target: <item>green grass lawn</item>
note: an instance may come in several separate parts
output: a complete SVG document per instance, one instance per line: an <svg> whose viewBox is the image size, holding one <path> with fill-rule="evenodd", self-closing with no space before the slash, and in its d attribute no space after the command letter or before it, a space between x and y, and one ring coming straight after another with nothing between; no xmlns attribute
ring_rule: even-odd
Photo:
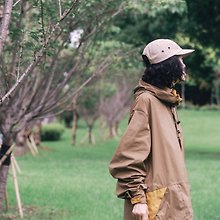
<svg viewBox="0 0 220 220"><path fill-rule="evenodd" d="M95 132L97 144L93 146L86 143L73 146L71 144L71 130L67 130L59 142L44 142L38 156L34 157L28 154L17 159L22 171L18 176L22 203L24 208L25 219L38 220L122 220L123 210L123 201L115 197L115 182L108 173L108 164L119 140L114 140L102 141L105 132L103 130L100 135L98 127ZM192 197L195 216L195 220L215 220L220 219L220 211L219 207L220 201L220 177L219 173L220 167L220 112L200 111L185 111L181 110L179 114L185 134L185 140L186 160L192 192ZM0 214L0 219L4 220L9 219L19 219L18 215L15 209L16 203L14 190L11 173L8 182L8 190L10 210L6 213ZM82 139L86 131L82 124L77 137L78 142ZM124 131L127 122L123 122L121 130Z"/></svg>

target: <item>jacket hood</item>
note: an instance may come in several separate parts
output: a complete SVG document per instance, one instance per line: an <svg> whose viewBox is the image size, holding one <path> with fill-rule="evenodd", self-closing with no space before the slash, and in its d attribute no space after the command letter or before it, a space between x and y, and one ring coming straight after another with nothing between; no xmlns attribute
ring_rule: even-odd
<svg viewBox="0 0 220 220"><path fill-rule="evenodd" d="M173 89L171 92L168 92L164 90L152 85L147 83L142 80L140 80L138 84L134 90L135 95L137 96L141 94L142 92L147 90L149 92L157 98L163 102L164 102L169 105L174 106L179 105L179 104L182 100L182 99L179 94L177 94L176 90Z"/></svg>

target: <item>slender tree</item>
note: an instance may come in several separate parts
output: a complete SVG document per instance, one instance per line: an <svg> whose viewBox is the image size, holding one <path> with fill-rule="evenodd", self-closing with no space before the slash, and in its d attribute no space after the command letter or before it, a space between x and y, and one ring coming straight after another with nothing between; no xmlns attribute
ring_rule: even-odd
<svg viewBox="0 0 220 220"><path fill-rule="evenodd" d="M96 121L99 117L99 113L98 110L100 102L100 92L101 92L98 87L97 89L97 83L93 81L93 84L92 84L85 89L79 98L79 103L78 101L79 107L79 114L81 118L85 120L88 129L87 138L88 136L88 141L90 144L94 144L95 141L92 132Z"/></svg>
<svg viewBox="0 0 220 220"><path fill-rule="evenodd" d="M101 101L99 109L100 114L104 119L109 129L109 138L113 138L118 136L118 126L121 121L124 117L127 112L128 114L131 97L131 91L130 85L126 82L120 82L120 84L117 84L117 88L115 93L111 96Z"/></svg>

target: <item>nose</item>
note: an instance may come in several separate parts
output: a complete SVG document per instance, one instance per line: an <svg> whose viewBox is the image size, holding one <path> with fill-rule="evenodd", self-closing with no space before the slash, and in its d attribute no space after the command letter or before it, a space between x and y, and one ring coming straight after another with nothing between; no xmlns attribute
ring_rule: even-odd
<svg viewBox="0 0 220 220"><path fill-rule="evenodd" d="M184 62L182 62L183 66L184 69L186 66Z"/></svg>
<svg viewBox="0 0 220 220"><path fill-rule="evenodd" d="M186 67L186 66L184 62L182 57L180 57L180 61L183 67L184 70Z"/></svg>

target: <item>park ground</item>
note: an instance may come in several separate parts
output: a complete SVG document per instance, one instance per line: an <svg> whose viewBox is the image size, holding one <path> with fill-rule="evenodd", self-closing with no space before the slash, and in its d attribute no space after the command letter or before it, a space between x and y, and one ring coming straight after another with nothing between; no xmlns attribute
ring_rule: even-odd
<svg viewBox="0 0 220 220"><path fill-rule="evenodd" d="M71 130L66 130L60 141L54 142L43 142L38 156L34 157L29 154L21 157L16 157L22 171L18 176L21 198L23 205L25 220L114 220L118 220L122 219L123 201L115 197L115 180L111 178L108 172L108 164L119 140L102 140L105 135L105 131L100 131L97 125L95 130L96 144L92 146L86 143L78 144L85 134L86 128L81 121L78 131L77 138L78 143L75 147L71 145ZM220 200L220 177L219 173L220 167L220 112L216 111L205 111L181 110L179 114L184 131L185 139L185 155L191 188L192 199L195 216L195 220L205 220L209 219L216 220L220 219L220 212L219 208ZM0 214L0 220L20 219L16 209L16 201L12 178L10 173L7 187L9 204L9 211ZM121 125L122 133L126 126L126 119Z"/></svg>

